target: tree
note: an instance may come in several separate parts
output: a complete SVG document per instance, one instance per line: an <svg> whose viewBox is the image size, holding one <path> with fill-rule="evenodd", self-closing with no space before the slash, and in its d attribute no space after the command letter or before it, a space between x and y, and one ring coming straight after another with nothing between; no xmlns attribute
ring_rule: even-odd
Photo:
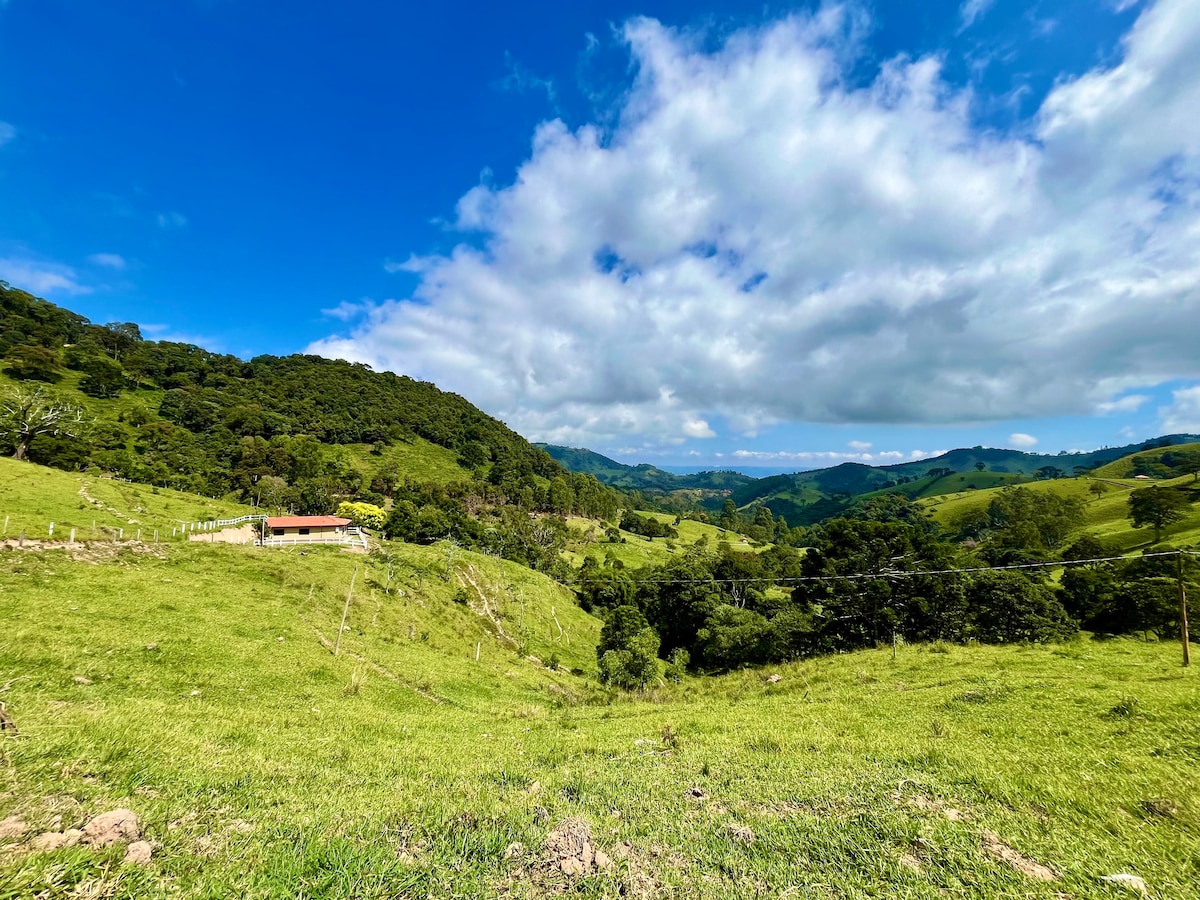
<svg viewBox="0 0 1200 900"><path fill-rule="evenodd" d="M84 425L83 414L78 408L41 388L31 389L16 387L6 392L0 400L0 432L6 435L14 447L13 458L19 460L25 459L31 442L38 436L47 435L57 437L78 437Z"/></svg>
<svg viewBox="0 0 1200 900"><path fill-rule="evenodd" d="M1129 496L1129 516L1134 528L1140 528L1150 524L1154 530L1154 543L1159 542L1164 527L1181 519L1190 505L1188 495L1183 491L1175 488L1154 486L1134 491Z"/></svg>
<svg viewBox="0 0 1200 900"><path fill-rule="evenodd" d="M739 531L741 527L741 518L735 502L730 498L726 498L723 503L721 512L716 523L722 528L731 531Z"/></svg>
<svg viewBox="0 0 1200 900"><path fill-rule="evenodd" d="M388 513L382 508L373 504L362 502L343 502L338 505L337 515L351 520L354 525L375 530L383 528L388 519Z"/></svg>
<svg viewBox="0 0 1200 900"><path fill-rule="evenodd" d="M1174 452L1172 461L1174 469L1182 474L1191 474L1193 477L1193 483L1200 479L1200 450L1185 450Z"/></svg>
<svg viewBox="0 0 1200 900"><path fill-rule="evenodd" d="M621 606L614 609L608 621L602 629L600 641L597 650L600 672L600 680L604 683L628 689L644 687L658 672L657 655L660 644L659 638L640 610L633 606Z"/></svg>
<svg viewBox="0 0 1200 900"><path fill-rule="evenodd" d="M4 372L12 377L21 380L29 380L53 383L61 379L58 371L61 367L58 353L48 348L34 345L23 345L13 349L9 355L10 365Z"/></svg>
<svg viewBox="0 0 1200 900"><path fill-rule="evenodd" d="M984 571L976 574L967 586L966 595L973 619L972 628L975 638L985 643L1046 642L1067 639L1078 629L1049 586L1035 582L1020 573L1003 571Z"/></svg>
<svg viewBox="0 0 1200 900"><path fill-rule="evenodd" d="M116 397L125 385L124 371L119 363L102 356L86 358L81 367L84 375L80 382L80 390L92 397L105 398Z"/></svg>
<svg viewBox="0 0 1200 900"><path fill-rule="evenodd" d="M979 472L983 472L986 468L986 464L981 461L977 461L974 465L975 469Z"/></svg>

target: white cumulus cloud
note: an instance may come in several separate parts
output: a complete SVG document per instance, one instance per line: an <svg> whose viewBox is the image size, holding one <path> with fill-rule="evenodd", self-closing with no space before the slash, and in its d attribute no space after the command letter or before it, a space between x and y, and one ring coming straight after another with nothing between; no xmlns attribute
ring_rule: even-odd
<svg viewBox="0 0 1200 900"><path fill-rule="evenodd" d="M1172 391L1172 404L1159 410L1163 430L1167 433L1200 433L1200 384Z"/></svg>
<svg viewBox="0 0 1200 900"><path fill-rule="evenodd" d="M1035 436L1025 433L1018 432L1009 435L1009 442L1012 447L1023 449L1031 448L1037 445L1038 440Z"/></svg>
<svg viewBox="0 0 1200 900"><path fill-rule="evenodd" d="M0 258L0 279L15 287L25 290L37 296L63 295L72 296L91 293L93 289L81 283L75 270L68 266L49 262L17 258Z"/></svg>
<svg viewBox="0 0 1200 900"><path fill-rule="evenodd" d="M561 443L615 445L628 435L670 443L692 422L721 415L734 431L750 433L776 422L943 423L1094 413L1136 388L1200 375L1194 337L1200 302L1200 3L1162 0L1143 8L1116 63L1058 83L1027 127L1008 133L981 130L972 122L971 96L947 85L937 57L886 59L866 86L852 80L855 24L835 7L731 34L717 49L647 18L631 20L622 32L637 71L611 127L546 122L537 129L530 156L509 185L480 184L459 200L456 226L474 234L445 255L413 258L397 267L420 278L412 297L377 305L350 332L315 343L311 351L402 371L463 394L528 435Z"/></svg>
<svg viewBox="0 0 1200 900"><path fill-rule="evenodd" d="M694 438L711 438L716 437L716 433L704 419L689 419L683 423L683 432L687 437Z"/></svg>

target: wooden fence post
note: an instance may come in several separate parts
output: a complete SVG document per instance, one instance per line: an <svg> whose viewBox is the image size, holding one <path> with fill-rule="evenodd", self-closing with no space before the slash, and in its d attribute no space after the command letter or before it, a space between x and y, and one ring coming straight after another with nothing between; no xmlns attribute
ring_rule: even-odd
<svg viewBox="0 0 1200 900"><path fill-rule="evenodd" d="M358 566L356 565L352 574L352 578L345 603L333 654L337 656L340 650L340 644L350 604Z"/></svg>
<svg viewBox="0 0 1200 900"><path fill-rule="evenodd" d="M1187 600L1183 574L1183 552L1179 551L1177 572L1180 609L1180 619L1182 654L1182 665L1186 667L1190 666L1189 630L1187 612Z"/></svg>

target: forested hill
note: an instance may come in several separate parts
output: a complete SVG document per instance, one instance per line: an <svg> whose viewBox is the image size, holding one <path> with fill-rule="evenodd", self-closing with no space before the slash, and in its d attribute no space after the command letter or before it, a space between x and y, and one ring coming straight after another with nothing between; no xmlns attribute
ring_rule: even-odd
<svg viewBox="0 0 1200 900"><path fill-rule="evenodd" d="M64 469L94 468L133 480L181 488L215 496L235 491L248 500L266 476L274 479L276 505L304 512L322 511L334 499L393 499L396 484L437 474L439 482L477 482L488 503L520 500L528 509L548 508L550 487L558 486L555 511L570 512L589 506L616 507L616 495L589 476L572 475L546 453L457 394L440 391L435 385L352 363L309 355L261 356L247 361L184 343L144 340L136 323L92 324L84 317L0 282L0 388L44 391L83 407L87 428L70 438L41 435L28 446L30 459ZM402 459L413 464L351 466L355 454L331 453L330 449L357 445L380 461Z"/></svg>
<svg viewBox="0 0 1200 900"><path fill-rule="evenodd" d="M587 449L544 444L534 444L571 471L591 474L603 483L625 490L654 491L670 492L680 490L726 491L753 483L756 479L743 473L729 470L715 470L686 475L671 473L648 464L626 465Z"/></svg>
<svg viewBox="0 0 1200 900"><path fill-rule="evenodd" d="M859 499L883 492L902 494L910 499L1064 477L1092 470L1132 454L1200 441L1200 435L1173 434L1134 444L1079 453L1041 454L998 448L973 447L952 450L934 457L885 467L848 462L833 467L758 478L735 472L708 472L695 475L676 475L648 465L627 466L588 450L549 446L545 449L570 470L591 473L601 482L628 490L640 490L655 498L661 506L684 508L697 502L716 512L728 497L738 509L763 506L792 525L810 525L841 514ZM705 493L696 497L697 488Z"/></svg>

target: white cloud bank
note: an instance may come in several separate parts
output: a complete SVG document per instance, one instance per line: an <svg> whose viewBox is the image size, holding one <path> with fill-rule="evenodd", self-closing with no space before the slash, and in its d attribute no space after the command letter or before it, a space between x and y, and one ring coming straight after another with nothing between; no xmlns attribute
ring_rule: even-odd
<svg viewBox="0 0 1200 900"><path fill-rule="evenodd" d="M1038 444L1038 440L1035 436L1025 433L1014 433L1009 436L1009 443L1013 448L1024 449L1032 448Z"/></svg>
<svg viewBox="0 0 1200 900"><path fill-rule="evenodd" d="M75 270L65 265L21 258L0 258L0 279L14 286L39 296L65 295L71 296L91 293L93 289L81 283Z"/></svg>
<svg viewBox="0 0 1200 900"><path fill-rule="evenodd" d="M1131 388L1200 375L1195 339L1200 299L1200 3L1164 0L1144 9L1125 41L1120 63L1058 84L1023 133L981 132L970 120L970 96L947 87L936 58L888 60L871 85L852 88L845 77L856 53L852 25L837 9L734 34L715 53L651 20L632 20L623 31L638 72L613 130L551 122L538 127L530 157L510 186L479 185L459 201L457 225L479 236L445 256L415 258L399 267L421 277L413 298L375 306L349 336L320 340L310 350L427 378L462 394L534 438L594 446L631 433L670 443L716 415L745 434L771 422L946 423L1098 412Z"/></svg>
<svg viewBox="0 0 1200 900"><path fill-rule="evenodd" d="M1172 391L1172 405L1160 409L1162 426L1166 433L1200 433L1200 385Z"/></svg>

